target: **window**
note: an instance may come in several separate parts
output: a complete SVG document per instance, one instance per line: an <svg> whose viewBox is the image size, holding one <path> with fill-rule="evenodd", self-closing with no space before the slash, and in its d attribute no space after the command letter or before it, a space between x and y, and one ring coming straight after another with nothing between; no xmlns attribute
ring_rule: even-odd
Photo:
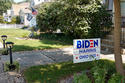
<svg viewBox="0 0 125 83"><path fill-rule="evenodd" d="M125 1L121 1L121 15L124 16L125 16Z"/></svg>
<svg viewBox="0 0 125 83"><path fill-rule="evenodd" d="M105 5L108 11L109 10L113 10L113 0L103 0L103 2Z"/></svg>
<svg viewBox="0 0 125 83"><path fill-rule="evenodd" d="M109 0L109 4L108 8L109 10L113 10L113 0Z"/></svg>

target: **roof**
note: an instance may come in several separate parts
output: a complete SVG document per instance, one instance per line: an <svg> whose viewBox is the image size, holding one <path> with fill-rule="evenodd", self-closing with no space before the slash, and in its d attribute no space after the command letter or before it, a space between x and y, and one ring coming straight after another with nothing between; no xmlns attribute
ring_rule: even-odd
<svg viewBox="0 0 125 83"><path fill-rule="evenodd" d="M18 16L21 9L23 10L24 9L30 6L30 3L26 2L24 3L16 4L12 4L12 8L14 12L14 15Z"/></svg>

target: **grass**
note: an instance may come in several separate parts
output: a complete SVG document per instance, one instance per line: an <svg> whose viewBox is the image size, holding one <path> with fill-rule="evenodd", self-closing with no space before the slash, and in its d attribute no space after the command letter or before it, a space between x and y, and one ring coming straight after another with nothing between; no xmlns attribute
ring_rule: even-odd
<svg viewBox="0 0 125 83"><path fill-rule="evenodd" d="M52 40L44 39L41 40L37 39L30 40L26 39L28 40L24 39L18 39L16 38L20 38L28 36L30 33L30 31L21 29L0 29L0 36L3 35L7 35L8 36L7 41L11 41L14 42L14 46L13 51L25 51L29 50L27 51L32 50L37 50L46 49L61 48L69 46L71 45L69 45L64 42ZM1 40L0 40L1 42L3 41Z"/></svg>
<svg viewBox="0 0 125 83"><path fill-rule="evenodd" d="M87 62L83 63L74 64L71 62L63 62L65 63L61 63L46 65L34 66L29 68L24 71L24 76L27 82L28 83L58 83L58 80L62 78L75 73L81 71L88 70L86 69L91 68L95 66L95 63L91 62ZM99 65L103 67L103 66L107 66L109 69L110 74L111 72L115 72L115 66L114 62L107 60L100 60L98 61Z"/></svg>

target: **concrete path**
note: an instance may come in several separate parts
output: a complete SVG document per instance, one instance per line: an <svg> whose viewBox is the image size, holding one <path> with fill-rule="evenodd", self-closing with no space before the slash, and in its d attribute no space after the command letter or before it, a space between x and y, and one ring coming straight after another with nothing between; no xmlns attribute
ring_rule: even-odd
<svg viewBox="0 0 125 83"><path fill-rule="evenodd" d="M61 62L72 61L73 59L73 55L72 57L73 53L73 48L71 47L67 47L69 48L54 49L45 50L35 51L31 51L17 52L13 53L13 61L18 61L20 63L21 69L22 70L28 67L32 66L41 65L54 63ZM101 54L100 57L101 59L105 59L114 60L114 54ZM0 61L4 63L4 62L9 61L10 58L9 55L7 56L1 56L0 55L1 59ZM124 64L125 62L125 55L122 55L123 59Z"/></svg>
<svg viewBox="0 0 125 83"><path fill-rule="evenodd" d="M28 67L38 65L48 64L52 63L63 62L68 61L72 61L73 57L72 56L73 51L72 53L72 47L68 47L70 48L55 49L49 50L34 51L17 52L13 53L13 61L19 61L21 67L21 71L22 70ZM3 62L3 63L7 61L9 61L10 58L8 54L7 56L1 56L1 62Z"/></svg>
<svg viewBox="0 0 125 83"><path fill-rule="evenodd" d="M54 49L48 50L32 51L17 52L13 53L13 61L17 61L19 62L21 67L20 66L21 70L25 70L24 69L32 66L41 65L54 63L61 62L72 61L73 59L73 55L72 57L73 52L73 48L71 47L67 47L69 48ZM3 68L3 64L2 63L9 61L9 55L5 56L1 55L0 58L1 58L0 63L0 83L25 83L25 82L22 76L20 75L22 74L16 75L17 74L11 75L10 73L6 72L4 72L2 68ZM113 54L109 54L107 55L101 54L100 57L101 59L105 59L114 60L114 56ZM125 55L121 56L123 57L123 61L125 64Z"/></svg>
<svg viewBox="0 0 125 83"><path fill-rule="evenodd" d="M110 60L115 61L114 54L104 54L106 55L102 54L100 56L101 59L106 59ZM122 60L124 64L125 62L125 55L122 55Z"/></svg>
<svg viewBox="0 0 125 83"><path fill-rule="evenodd" d="M13 61L19 61L20 65L21 71L25 69L26 68L33 66L40 65L55 63L59 62L72 61L72 57L73 59L72 55L73 51L72 53L72 47L68 47L70 48L55 49L49 50L33 51L17 52L13 53ZM3 69L3 63L7 62L8 60L9 62L9 55L5 56L1 55L0 58L1 58L0 63L0 83L25 83L25 79L24 81L23 76L20 76L22 75L17 73L15 74L10 74L14 72L9 73L11 72L4 72Z"/></svg>

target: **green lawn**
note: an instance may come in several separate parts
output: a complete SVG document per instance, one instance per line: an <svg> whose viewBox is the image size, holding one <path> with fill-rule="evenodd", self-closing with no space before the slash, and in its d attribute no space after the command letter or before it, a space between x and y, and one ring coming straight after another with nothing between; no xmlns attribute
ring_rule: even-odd
<svg viewBox="0 0 125 83"><path fill-rule="evenodd" d="M96 66L95 62L89 62L74 64L71 62L63 62L65 63L60 63L47 65L43 65L31 67L25 70L24 72L24 76L27 82L28 83L58 83L57 81L62 78L75 73L77 72L86 70L91 68L95 66ZM99 60L98 63L98 65L102 67L103 69L103 67L107 67L109 72L110 73L114 73L115 71L115 65L113 61L105 60Z"/></svg>
<svg viewBox="0 0 125 83"><path fill-rule="evenodd" d="M14 46L13 50L16 51L20 51L35 50L48 49L52 48L50 49L57 48L62 48L67 46L71 46L69 45L68 45L64 42L57 41L44 39L42 40L35 39L31 40L27 39L28 40L24 39L17 39L20 38L25 37L29 35L30 31L21 29L0 29L0 36L3 35L7 35L8 36L7 41L11 41L15 43ZM3 41L1 40L0 40L1 42Z"/></svg>

